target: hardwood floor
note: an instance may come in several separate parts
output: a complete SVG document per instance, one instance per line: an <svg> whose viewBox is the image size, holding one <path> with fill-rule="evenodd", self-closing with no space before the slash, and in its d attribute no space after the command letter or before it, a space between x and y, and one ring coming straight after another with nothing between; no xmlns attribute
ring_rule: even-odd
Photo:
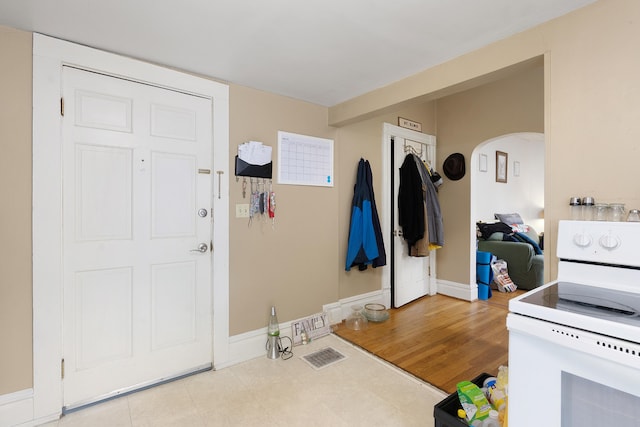
<svg viewBox="0 0 640 427"><path fill-rule="evenodd" d="M344 323L334 326L334 333L448 393L455 393L457 382L469 380L484 372L496 375L499 366L508 364L508 333L506 327L508 300L524 292L504 293L493 291L493 296L489 300L469 302L441 295L427 296L396 309L389 309L390 319L380 323L369 322L367 329L359 331L349 330Z"/></svg>

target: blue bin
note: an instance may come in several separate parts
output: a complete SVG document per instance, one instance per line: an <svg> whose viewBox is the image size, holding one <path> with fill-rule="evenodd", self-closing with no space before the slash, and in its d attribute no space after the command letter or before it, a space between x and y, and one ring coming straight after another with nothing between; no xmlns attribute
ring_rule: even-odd
<svg viewBox="0 0 640 427"><path fill-rule="evenodd" d="M493 272L491 268L491 261L493 256L490 252L477 251L476 256L476 281L478 285L478 298L485 301L491 297L491 292L490 285L493 280Z"/></svg>
<svg viewBox="0 0 640 427"><path fill-rule="evenodd" d="M490 265L493 256L490 252L478 251L476 253L476 262L479 264L485 264Z"/></svg>
<svg viewBox="0 0 640 427"><path fill-rule="evenodd" d="M483 300L487 300L490 298L491 294L491 290L489 285L478 283L478 299Z"/></svg>

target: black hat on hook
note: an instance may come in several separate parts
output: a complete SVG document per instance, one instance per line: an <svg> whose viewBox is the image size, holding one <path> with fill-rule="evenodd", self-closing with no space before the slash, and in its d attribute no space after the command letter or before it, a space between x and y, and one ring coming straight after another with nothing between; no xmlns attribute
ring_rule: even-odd
<svg viewBox="0 0 640 427"><path fill-rule="evenodd" d="M443 171L446 177L451 180L454 181L461 179L465 174L465 160L463 154L459 153L454 153L447 157L443 164Z"/></svg>

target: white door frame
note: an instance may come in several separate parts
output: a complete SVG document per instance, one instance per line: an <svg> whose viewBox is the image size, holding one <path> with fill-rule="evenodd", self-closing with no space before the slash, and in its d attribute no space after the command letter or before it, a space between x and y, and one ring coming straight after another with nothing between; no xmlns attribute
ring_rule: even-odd
<svg viewBox="0 0 640 427"><path fill-rule="evenodd" d="M61 365L63 340L62 333L62 180L61 147L62 126L60 118L60 102L62 87L62 68L63 64L184 92L210 99L213 113L213 162L212 179L222 181L213 183L212 213L215 217L213 237L214 250L212 254L213 284L213 366L223 365L229 358L229 261L228 257L229 189L229 99L228 86L220 83L128 58L40 35L34 33L33 38L33 347L33 419L51 419L62 412L62 394Z"/></svg>
<svg viewBox="0 0 640 427"><path fill-rule="evenodd" d="M393 200L393 190L391 187L391 162L393 154L390 146L391 137L396 136L408 139L416 139L416 131L404 128L387 123L383 123L382 148L382 202L380 210L381 228L384 244L386 248L391 248L394 242L390 241L392 226L388 208L396 201ZM383 268L381 278L381 285L383 302L387 307L391 307L391 268ZM387 255L389 259L389 264L394 262L393 258L389 252ZM437 292L437 285L430 289L430 294ZM435 263L434 261L433 272L435 272Z"/></svg>

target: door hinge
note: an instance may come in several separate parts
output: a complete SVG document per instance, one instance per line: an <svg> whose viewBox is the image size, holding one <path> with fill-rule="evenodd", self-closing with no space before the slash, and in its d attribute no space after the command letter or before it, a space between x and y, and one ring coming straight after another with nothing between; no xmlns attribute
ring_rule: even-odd
<svg viewBox="0 0 640 427"><path fill-rule="evenodd" d="M213 244L211 239L210 244L210 252L213 252Z"/></svg>
<svg viewBox="0 0 640 427"><path fill-rule="evenodd" d="M61 97L60 100L60 113L63 118L64 116L64 98Z"/></svg>
<svg viewBox="0 0 640 427"><path fill-rule="evenodd" d="M61 359L61 379L64 379L65 375L65 361L64 359L65 358Z"/></svg>

